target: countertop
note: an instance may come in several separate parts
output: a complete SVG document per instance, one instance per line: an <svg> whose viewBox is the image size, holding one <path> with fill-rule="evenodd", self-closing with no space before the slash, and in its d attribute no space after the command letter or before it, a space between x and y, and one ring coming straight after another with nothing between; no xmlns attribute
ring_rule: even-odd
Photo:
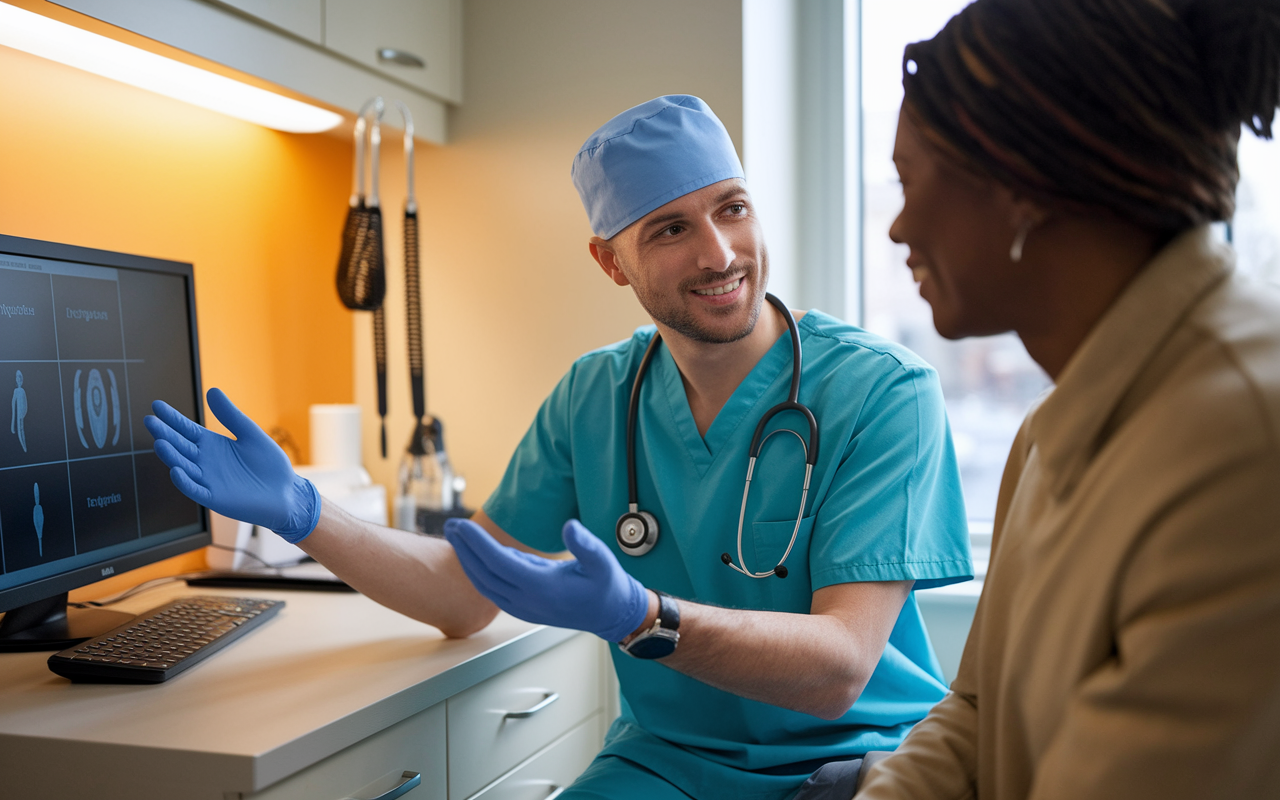
<svg viewBox="0 0 1280 800"><path fill-rule="evenodd" d="M573 631L533 625L502 614L484 630L466 639L448 639L436 629L395 613L356 593L196 589L177 583L144 593L112 607L135 614L187 594L250 596L285 600L287 604L274 619L164 684L136 686L71 683L47 670L48 652L0 654L0 774L8 771L38 750L40 759L97 771L103 780L156 770L155 748L167 750L164 776L197 783L218 783L227 789L248 792L265 787L576 635Z"/></svg>

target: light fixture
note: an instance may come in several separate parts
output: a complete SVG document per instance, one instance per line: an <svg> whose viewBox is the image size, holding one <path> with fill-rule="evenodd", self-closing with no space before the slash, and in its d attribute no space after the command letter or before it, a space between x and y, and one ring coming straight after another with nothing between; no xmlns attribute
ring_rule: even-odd
<svg viewBox="0 0 1280 800"><path fill-rule="evenodd" d="M342 122L342 117L334 112L262 89L0 2L0 45L9 47L270 128L291 133L315 133L331 129Z"/></svg>

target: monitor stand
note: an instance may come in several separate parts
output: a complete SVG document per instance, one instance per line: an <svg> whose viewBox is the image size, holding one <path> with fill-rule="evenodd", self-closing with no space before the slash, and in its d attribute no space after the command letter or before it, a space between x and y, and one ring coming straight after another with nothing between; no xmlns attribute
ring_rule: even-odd
<svg viewBox="0 0 1280 800"><path fill-rule="evenodd" d="M68 593L64 593L15 608L5 613L0 623L0 652L41 651L54 651L66 649L87 639L103 634L132 620L134 615L122 612L99 609L80 609L67 607Z"/></svg>

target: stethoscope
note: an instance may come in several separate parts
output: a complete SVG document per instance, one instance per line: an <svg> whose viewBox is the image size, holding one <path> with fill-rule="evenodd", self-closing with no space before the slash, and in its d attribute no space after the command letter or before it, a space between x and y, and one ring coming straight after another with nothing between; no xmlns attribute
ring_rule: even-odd
<svg viewBox="0 0 1280 800"><path fill-rule="evenodd" d="M747 577L764 578L774 575L784 579L789 573L784 564L794 546L804 513L812 472L817 460L819 440L818 426L812 411L798 401L802 366L801 344L796 323L788 308L774 295L766 293L766 298L785 318L791 337L793 356L792 376L788 399L768 410L757 423L749 451L749 460L737 531L738 564L727 551L720 557L724 564ZM799 438L805 453L806 468L799 510L789 544L776 566L767 572L753 572L746 568L742 547L743 527L755 465L763 444L773 435L785 431ZM656 545L660 527L651 513L639 509L635 460L635 436L641 385L661 339L660 334L655 334L641 360L630 395L626 432L629 508L618 520L616 528L617 542L623 552L633 556L643 556ZM786 411L797 411L805 417L809 428L809 440L792 430L783 427L764 435L767 423L776 415Z"/></svg>

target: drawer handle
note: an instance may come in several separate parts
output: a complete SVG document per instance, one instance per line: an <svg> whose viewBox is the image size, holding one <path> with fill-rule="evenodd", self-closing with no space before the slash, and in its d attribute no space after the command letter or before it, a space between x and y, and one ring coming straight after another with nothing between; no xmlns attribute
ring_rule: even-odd
<svg viewBox="0 0 1280 800"><path fill-rule="evenodd" d="M401 781L395 786L374 798L368 798L363 800L395 800L413 789L418 787L421 783L421 774L416 772L404 771L401 776ZM346 798L346 800L358 800L355 798Z"/></svg>
<svg viewBox="0 0 1280 800"><path fill-rule="evenodd" d="M559 699L559 694L554 692L546 692L543 700L528 709L521 711L508 711L503 716L504 719L522 719L531 717L540 711L551 705Z"/></svg>
<svg viewBox="0 0 1280 800"><path fill-rule="evenodd" d="M384 62L390 62L398 65L416 68L426 68L426 62L420 57L410 52L393 48L384 47L377 49L377 56L379 61Z"/></svg>
<svg viewBox="0 0 1280 800"><path fill-rule="evenodd" d="M544 800L554 800L560 796L568 788L550 780L530 780L518 783L517 786L546 786L550 788L551 792L542 799Z"/></svg>

